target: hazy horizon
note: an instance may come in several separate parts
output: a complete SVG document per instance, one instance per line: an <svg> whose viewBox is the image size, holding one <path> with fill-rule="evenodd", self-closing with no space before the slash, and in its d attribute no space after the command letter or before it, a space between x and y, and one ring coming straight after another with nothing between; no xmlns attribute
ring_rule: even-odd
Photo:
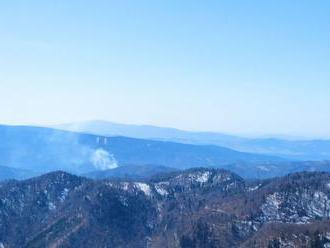
<svg viewBox="0 0 330 248"><path fill-rule="evenodd" d="M330 88L329 58L330 54L330 34L328 30L330 22L330 3L323 1L256 1L249 3L243 0L234 2L212 1L203 2L191 1L168 1L164 2L140 1L127 1L123 2L99 1L93 4L79 1L13 1L0 3L0 113L0 124L56 124L86 120L107 120L119 123L152 125L195 131L207 131L241 135L265 136L276 135L316 138L330 138L329 96Z"/></svg>
<svg viewBox="0 0 330 248"><path fill-rule="evenodd" d="M168 129L172 129L185 132L200 133L211 133L220 134L239 137L246 138L255 138L266 139L270 138L288 140L329 140L330 136L322 136L294 135L282 133L234 133L218 130L208 130L188 129L180 128L173 126L164 126L152 124L142 123L127 123L119 122L108 120L77 120L79 121L65 122L43 123L1 123L0 125L17 126L31 126L40 127L53 128L57 129L64 125L77 124L92 122L102 122L114 124L123 125L143 127L143 126L147 127L151 127Z"/></svg>

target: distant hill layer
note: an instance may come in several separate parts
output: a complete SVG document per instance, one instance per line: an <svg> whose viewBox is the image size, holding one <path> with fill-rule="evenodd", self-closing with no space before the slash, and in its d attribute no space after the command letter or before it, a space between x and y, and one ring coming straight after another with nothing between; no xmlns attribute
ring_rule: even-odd
<svg viewBox="0 0 330 248"><path fill-rule="evenodd" d="M246 138L211 132L196 132L184 131L172 128L166 128L147 125L133 125L121 124L103 121L85 121L87 122L82 122L59 125L54 127L59 129L108 136L123 136L136 138L160 140L192 144L201 144L216 145L233 149L238 151L265 154L301 160L330 160L330 140L288 140L280 138Z"/></svg>
<svg viewBox="0 0 330 248"><path fill-rule="evenodd" d="M310 172L330 172L330 161L306 161L302 162L282 161L274 161L276 162L254 163L250 163L239 162L219 167L237 174L246 179L264 179L284 176L290 173L303 172L301 171ZM103 171L95 171L83 174L84 176L95 179L109 179L132 180L145 180L162 173L179 171L176 169L163 166L151 165L125 165L117 168Z"/></svg>
<svg viewBox="0 0 330 248"><path fill-rule="evenodd" d="M0 164L10 167L14 167L39 172L44 172L58 170L63 170L79 174L85 173L97 170L103 170L112 169L122 165L145 165L152 164L181 169L195 167L219 167L233 163L243 162L246 163L261 163L281 161L283 160L277 157L239 152L231 149L210 145L199 145L183 144L172 142L168 142L120 137L109 137L94 135L56 130L47 128L20 126L0 126Z"/></svg>
<svg viewBox="0 0 330 248"><path fill-rule="evenodd" d="M17 179L21 180L22 179L26 179L30 177L37 176L38 174L38 173L31 171L15 168L8 167L4 166L0 166L0 181L12 179Z"/></svg>
<svg viewBox="0 0 330 248"><path fill-rule="evenodd" d="M83 174L82 177L83 176L94 179L107 179L130 180L147 180L154 176L159 174L173 172L177 171L177 169L167 167L163 166L151 165L124 165L126 166L121 166L114 169L112 169L101 171L95 171L88 173Z"/></svg>

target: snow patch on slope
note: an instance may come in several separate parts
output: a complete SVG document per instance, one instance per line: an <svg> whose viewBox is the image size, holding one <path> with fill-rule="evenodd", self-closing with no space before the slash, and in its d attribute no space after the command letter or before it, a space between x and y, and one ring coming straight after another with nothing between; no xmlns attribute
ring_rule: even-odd
<svg viewBox="0 0 330 248"><path fill-rule="evenodd" d="M270 169L265 166L257 166L257 168L263 171L270 171Z"/></svg>
<svg viewBox="0 0 330 248"><path fill-rule="evenodd" d="M276 192L272 194L267 196L265 204L262 205L261 209L264 215L265 216L269 219L276 220L280 220L280 215L279 208L283 201L283 198L280 193Z"/></svg>
<svg viewBox="0 0 330 248"><path fill-rule="evenodd" d="M330 181L328 184L327 182L327 186L330 190Z"/></svg>
<svg viewBox="0 0 330 248"><path fill-rule="evenodd" d="M210 172L206 171L208 172L205 172L197 176L196 181L202 183L204 183L208 181L210 174Z"/></svg>
<svg viewBox="0 0 330 248"><path fill-rule="evenodd" d="M204 183L208 181L211 174L209 171L205 171L205 172L192 173L188 175L188 178L191 182ZM179 177L184 177L182 176L181 176Z"/></svg>
<svg viewBox="0 0 330 248"><path fill-rule="evenodd" d="M65 188L64 189L60 196L60 201L63 202L64 202L69 192L69 189Z"/></svg>
<svg viewBox="0 0 330 248"><path fill-rule="evenodd" d="M253 187L249 187L248 190L249 192L254 191L260 188L261 186L261 184L259 184Z"/></svg>
<svg viewBox="0 0 330 248"><path fill-rule="evenodd" d="M162 196L168 195L168 191L166 189L165 190L161 184L157 184L156 186L155 184L155 188L158 194Z"/></svg>
<svg viewBox="0 0 330 248"><path fill-rule="evenodd" d="M134 183L135 187L141 191L144 192L145 195L150 196L151 194L151 190L149 185L145 183Z"/></svg>

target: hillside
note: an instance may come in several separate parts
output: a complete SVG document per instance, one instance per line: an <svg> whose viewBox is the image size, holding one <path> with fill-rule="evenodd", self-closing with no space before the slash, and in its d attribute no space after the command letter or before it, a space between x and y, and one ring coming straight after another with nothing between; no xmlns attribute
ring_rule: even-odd
<svg viewBox="0 0 330 248"><path fill-rule="evenodd" d="M246 182L241 177L224 170L195 168L185 171L159 175L148 182L132 182L104 180L95 181L61 172L55 172L21 182L12 181L0 184L0 246L5 247L149 247L296 247L327 247L330 243L330 199L330 173L298 173L279 178L255 182Z"/></svg>

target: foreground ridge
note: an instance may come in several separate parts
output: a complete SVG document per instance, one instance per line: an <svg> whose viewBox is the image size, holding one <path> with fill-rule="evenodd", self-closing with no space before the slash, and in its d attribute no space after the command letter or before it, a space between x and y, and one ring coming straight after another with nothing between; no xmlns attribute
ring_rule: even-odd
<svg viewBox="0 0 330 248"><path fill-rule="evenodd" d="M306 172L291 174L285 177L249 182L226 170L199 168L189 170L162 174L145 181L92 180L59 171L24 181L12 181L0 183L0 247L209 247L330 247L330 173Z"/></svg>

